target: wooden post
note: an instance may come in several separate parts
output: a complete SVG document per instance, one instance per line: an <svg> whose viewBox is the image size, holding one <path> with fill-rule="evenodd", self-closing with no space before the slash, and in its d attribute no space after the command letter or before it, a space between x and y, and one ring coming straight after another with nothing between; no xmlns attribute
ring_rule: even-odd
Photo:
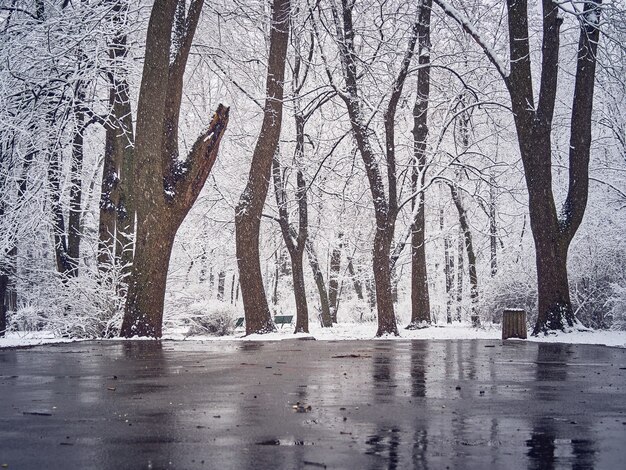
<svg viewBox="0 0 626 470"><path fill-rule="evenodd" d="M507 309L503 311L502 326L502 339L514 338L527 339L526 314L523 309Z"/></svg>

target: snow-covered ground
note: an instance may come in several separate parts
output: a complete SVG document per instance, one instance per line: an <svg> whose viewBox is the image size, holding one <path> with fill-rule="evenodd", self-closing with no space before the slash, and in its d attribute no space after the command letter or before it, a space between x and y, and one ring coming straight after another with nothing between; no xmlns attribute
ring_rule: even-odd
<svg viewBox="0 0 626 470"><path fill-rule="evenodd" d="M234 335L217 337L211 336L187 336L182 332L166 331L163 338L168 340L189 341L274 341L308 336L312 336L318 340L346 340L373 339L377 328L376 323L338 323L334 327L322 329L318 324L310 324L311 335L293 333L293 327L285 326L272 334L244 336L243 329L238 329ZM419 330L407 330L401 329L399 337L388 336L381 339L446 340L465 339L484 339L497 340L501 338L501 331L499 325L488 326L481 328L473 328L465 324L454 324L433 326ZM579 344L595 344L626 348L626 331L577 331L538 337L529 337L527 341L568 343ZM73 341L66 338L55 338L50 332L11 332L4 338L0 338L0 348L8 347L29 346Z"/></svg>

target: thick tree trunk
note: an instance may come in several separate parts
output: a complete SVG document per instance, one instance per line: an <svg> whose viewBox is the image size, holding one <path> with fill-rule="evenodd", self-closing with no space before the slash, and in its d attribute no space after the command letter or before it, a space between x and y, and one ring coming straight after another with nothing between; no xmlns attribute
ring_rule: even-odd
<svg viewBox="0 0 626 470"><path fill-rule="evenodd" d="M563 330L574 325L575 319L571 304L567 271L567 255L569 244L566 240L555 241L553 235L549 229L543 228L536 228L533 232L535 243L538 286L538 308L541 313L541 322L537 322L533 331L533 335L552 330Z"/></svg>
<svg viewBox="0 0 626 470"><path fill-rule="evenodd" d="M430 307L430 299L429 294L424 231L425 231L425 214L423 197L419 197L417 202L420 206L417 210L412 233L411 246L412 250L411 293L411 303L412 309L411 320L406 329L413 329L431 324Z"/></svg>
<svg viewBox="0 0 626 470"><path fill-rule="evenodd" d="M425 191L423 190L427 165L426 151L428 132L428 113L430 90L430 21L432 4L432 0L426 0L421 4L418 22L418 38L419 42L418 57L420 67L418 73L417 96L413 111L414 123L413 131L414 149L414 160L412 170L412 184L413 192L420 191L413 200L415 215L412 226L411 239L411 303L412 309L411 320L406 329L412 329L427 325L431 323L425 240Z"/></svg>
<svg viewBox="0 0 626 470"><path fill-rule="evenodd" d="M276 329L271 316L264 289L260 263L259 238L262 211L268 191L272 162L278 143L282 121L284 82L284 73L288 43L290 16L290 0L274 0L273 5L266 90L263 125L252 157L251 168L247 184L236 208L235 220L236 236L236 251L240 277L240 283L246 321L246 334L271 332Z"/></svg>
<svg viewBox="0 0 626 470"><path fill-rule="evenodd" d="M506 81L509 90L529 196L529 214L535 245L538 288L538 319L533 331L534 335L573 326L575 321L570 300L567 272L567 256L569 245L582 221L587 201L589 181L588 169L591 140L591 120L595 79L596 55L599 37L600 1L585 2L582 16L571 119L569 157L569 190L560 217L557 213L552 187L552 147L551 143L552 121L558 83L559 31L562 20L558 13L558 7L547 0L543 1L544 24L542 66L539 99L535 110L532 88L532 82L528 40L510 41L511 59L511 72ZM526 1L508 4L510 37L528 38Z"/></svg>
<svg viewBox="0 0 626 470"><path fill-rule="evenodd" d="M379 229L376 233L374 240L373 261L374 278L376 289L376 302L378 313L378 327L376 336L380 336L388 334L398 335L397 324L394 311L392 288L391 270L389 265L391 241L391 237L388 231L383 231Z"/></svg>
<svg viewBox="0 0 626 470"><path fill-rule="evenodd" d="M561 18L558 5L551 0L543 0L543 35L538 100L535 104L529 36L527 0L507 0L510 73L506 72L492 53L471 29L444 0L434 0L479 42L506 83L510 96L529 197L529 212L535 245L539 295L539 311L533 335L573 325L574 320L568 292L566 265L568 246L579 227L586 209L589 185L589 161L591 141L591 124L599 32L601 21L601 0L585 1L582 13L577 13L580 24L580 30L570 128L569 163L569 185L567 195L559 216L556 211L551 179L552 163L552 147L550 139L558 85ZM556 276L548 281L550 275Z"/></svg>
<svg viewBox="0 0 626 470"><path fill-rule="evenodd" d="M171 51L170 46L177 0L155 0L147 30L145 61L138 103L135 150L133 205L137 222L137 236L121 334L127 338L135 335L159 337L162 329L163 305L169 261L176 232L200 193L216 159L220 142L227 125L229 109L219 105L208 128L198 136L184 163L184 171L180 171L180 163L172 161L178 159L177 139L178 117L181 103L184 69L204 0L191 0L186 27L175 50Z"/></svg>
<svg viewBox="0 0 626 470"><path fill-rule="evenodd" d="M121 330L121 337L146 336L158 338L162 336L163 307L169 263L176 230L171 222L166 225L163 219L151 217L138 226L137 233L137 248L133 263L132 273L128 288L125 313Z"/></svg>

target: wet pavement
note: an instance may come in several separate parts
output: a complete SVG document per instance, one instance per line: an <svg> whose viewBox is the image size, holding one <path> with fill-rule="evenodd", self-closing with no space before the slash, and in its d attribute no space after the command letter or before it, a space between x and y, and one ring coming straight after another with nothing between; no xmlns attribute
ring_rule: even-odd
<svg viewBox="0 0 626 470"><path fill-rule="evenodd" d="M10 469L338 469L478 468L482 469L623 468L626 457L626 350L599 346L470 340L444 341L313 341L291 340L276 342L158 342L154 341L90 342L0 350L0 466Z"/></svg>

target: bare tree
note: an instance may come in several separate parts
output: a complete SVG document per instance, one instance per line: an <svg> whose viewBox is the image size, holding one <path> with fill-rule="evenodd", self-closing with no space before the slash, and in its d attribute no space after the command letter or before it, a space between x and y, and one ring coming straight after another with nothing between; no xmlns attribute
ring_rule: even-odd
<svg viewBox="0 0 626 470"><path fill-rule="evenodd" d="M275 330L264 289L260 263L259 236L262 212L269 187L273 157L277 149L282 123L285 66L288 44L290 13L290 0L274 0L270 28L270 45L267 74L266 97L262 127L253 153L250 172L247 184L236 208L235 221L237 258L240 276L240 284L246 320L246 334L267 333Z"/></svg>
<svg viewBox="0 0 626 470"><path fill-rule="evenodd" d="M198 196L216 159L220 141L228 121L228 109L220 105L206 130L199 135L185 160L181 162L178 157L178 125L185 67L204 0L192 0L184 21L174 21L178 0L157 0L153 7L147 31L145 60L137 110L137 119L135 143L133 204L135 208L137 222L135 250L121 332L122 336L161 336L164 299L170 255L177 230Z"/></svg>
<svg viewBox="0 0 626 470"><path fill-rule="evenodd" d="M335 41L338 47L345 90L335 89L344 102L350 119L351 129L365 167L373 202L376 224L373 251L373 266L378 314L378 323L377 336L388 334L398 335L393 300L390 255L398 209L395 140L395 118L398 105L413 56L417 37L417 21L413 25L400 69L392 85L391 92L384 115L385 137L385 159L388 189L386 194L383 178L372 143L372 134L369 121L365 115L365 105L360 88L360 76L358 69L363 60L358 57L355 41L356 32L353 20L354 1L350 0L341 0L341 11L331 2L332 19L335 31ZM329 71L329 78L334 85Z"/></svg>
<svg viewBox="0 0 626 470"><path fill-rule="evenodd" d="M531 228L535 244L538 290L538 317L533 331L534 335L573 326L575 322L568 285L567 258L569 246L582 221L587 203L589 187L589 163L591 140L591 122L601 10L601 0L585 1L581 11L575 7L575 14L580 26L573 99L571 110L569 158L569 186L563 207L558 211L554 197L552 177L552 125L559 78L560 27L563 22L559 5L551 0L542 0L543 31L539 90L537 103L533 91L532 65L527 0L507 0L509 43L509 71L500 61L470 22L458 11L443 0L434 0L447 14L458 22L474 39L484 51L503 79L509 92L528 191Z"/></svg>
<svg viewBox="0 0 626 470"><path fill-rule="evenodd" d="M428 114L430 94L430 54L431 48L430 31L432 0L424 0L421 5L418 21L418 56L419 66L417 80L417 94L413 112L414 125L413 129L414 147L414 159L412 167L412 189L415 196L412 203L415 216L412 222L411 239L411 320L406 329L415 329L431 323L430 304L426 258L425 235L426 226L425 219L425 194L424 187L425 177L428 165L426 153L428 132Z"/></svg>

